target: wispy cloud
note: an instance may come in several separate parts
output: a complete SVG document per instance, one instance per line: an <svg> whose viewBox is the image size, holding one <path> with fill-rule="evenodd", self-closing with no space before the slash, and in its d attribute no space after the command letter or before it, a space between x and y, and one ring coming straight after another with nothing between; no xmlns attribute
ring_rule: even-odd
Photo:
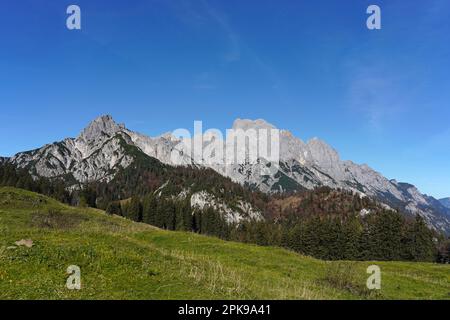
<svg viewBox="0 0 450 320"><path fill-rule="evenodd" d="M241 50L240 39L238 33L234 31L224 13L211 6L206 0L202 0L203 5L205 6L206 10L211 18L219 25L228 40L228 50L224 56L225 60L231 62L240 60L241 56Z"/></svg>
<svg viewBox="0 0 450 320"><path fill-rule="evenodd" d="M412 22L408 24L393 24L389 26L376 37L367 37L352 49L343 66L347 82L347 103L352 111L360 114L369 128L377 132L383 131L387 122L395 120L402 121L401 116L417 107L417 100L424 100L423 94L427 92L427 87L442 85L434 80L436 76L427 60L434 56L438 59L449 49L442 47L436 48L442 44L437 43L435 39L443 38L446 31L441 27L444 20L449 18L448 10L450 6L448 0L435 0L417 5L420 7L412 12ZM389 10L393 12L405 9L406 4L399 2L389 2L384 7L384 11ZM422 60L426 63L416 63Z"/></svg>
<svg viewBox="0 0 450 320"><path fill-rule="evenodd" d="M231 63L240 62L245 58L247 63L256 65L262 75L272 83L272 89L279 97L281 103L285 105L292 105L292 100L284 82L277 71L275 66L253 49L249 45L233 24L228 14L212 1L202 0L176 0L170 1L172 7L174 7L180 19L186 23L197 26L200 28L207 28L211 25L217 27L224 41L225 51L218 54L225 63ZM216 84L213 80L213 72L209 72L207 77L195 79L194 88L201 90L210 90L216 88Z"/></svg>
<svg viewBox="0 0 450 320"><path fill-rule="evenodd" d="M238 34L234 29L229 21L229 19L226 14L215 6L210 1L202 0L175 0L170 2L170 6L174 8L180 20L186 23L204 28L211 23L221 30L222 36L226 44L226 52L222 53L222 58L227 62L232 62L240 60L241 56L241 40Z"/></svg>
<svg viewBox="0 0 450 320"><path fill-rule="evenodd" d="M383 130L386 122L393 120L407 110L408 102L409 98L404 89L406 80L404 74L391 72L389 68L380 63L364 64L352 61L348 70L349 80L347 87L347 99L351 112L359 113L367 125L369 129L378 132Z"/></svg>

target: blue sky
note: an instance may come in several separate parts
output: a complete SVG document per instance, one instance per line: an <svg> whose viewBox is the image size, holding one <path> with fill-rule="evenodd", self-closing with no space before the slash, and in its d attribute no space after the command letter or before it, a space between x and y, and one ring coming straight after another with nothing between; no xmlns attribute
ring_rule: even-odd
<svg viewBox="0 0 450 320"><path fill-rule="evenodd" d="M339 151L342 158L369 165L386 176L417 185L421 191L436 197L450 196L450 40L450 3L446 0L411 1L399 0L318 0L312 1L288 0L119 0L3 0L0 5L0 155L8 156L77 134L91 120L99 115L107 113L134 130L153 135L179 128L192 128L194 120L202 120L207 128L228 129L235 118L263 118L279 127L288 129L304 140L317 136L326 141ZM66 8L71 4L80 5L82 12L82 31L70 31L65 28ZM382 8L382 31L369 31L366 27L366 7L375 3Z"/></svg>

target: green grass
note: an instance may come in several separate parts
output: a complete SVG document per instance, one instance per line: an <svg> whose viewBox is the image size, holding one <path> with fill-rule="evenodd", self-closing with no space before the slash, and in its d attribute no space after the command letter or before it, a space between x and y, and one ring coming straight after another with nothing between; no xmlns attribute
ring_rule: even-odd
<svg viewBox="0 0 450 320"><path fill-rule="evenodd" d="M0 188L0 299L450 299L450 266L424 263L386 262L326 262L307 257L282 249L222 241L218 239L189 233L164 231L147 225L132 222L119 217L112 217L99 210L68 207L46 197L25 191L11 188ZM364 286L367 278L366 267L372 264L380 265L382 273L382 290L369 292ZM65 286L67 277L66 270L71 264L81 267L82 289L78 291L68 290ZM19 247L11 249L15 242L22 239L31 239L35 242L33 248Z"/></svg>

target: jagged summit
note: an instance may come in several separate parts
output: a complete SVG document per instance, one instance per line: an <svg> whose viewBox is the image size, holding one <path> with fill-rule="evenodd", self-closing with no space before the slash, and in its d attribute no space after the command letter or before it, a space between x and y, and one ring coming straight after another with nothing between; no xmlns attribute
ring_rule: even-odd
<svg viewBox="0 0 450 320"><path fill-rule="evenodd" d="M247 130L250 129L257 129L255 130L262 129L275 129L276 127L263 119L249 120L251 119L241 119L239 118L234 121L233 126L232 128L236 130L237 129Z"/></svg>
<svg viewBox="0 0 450 320"><path fill-rule="evenodd" d="M125 126L122 124L117 124L114 120L111 115L102 115L91 122L81 133L79 137L81 139L88 141L94 140L102 134L106 134L110 136L114 134L119 131L125 130Z"/></svg>
<svg viewBox="0 0 450 320"><path fill-rule="evenodd" d="M325 142L317 138L312 138L314 139L309 140L307 144L309 150L314 161L323 167L328 169L336 166L340 162L340 158L338 152L333 148Z"/></svg>

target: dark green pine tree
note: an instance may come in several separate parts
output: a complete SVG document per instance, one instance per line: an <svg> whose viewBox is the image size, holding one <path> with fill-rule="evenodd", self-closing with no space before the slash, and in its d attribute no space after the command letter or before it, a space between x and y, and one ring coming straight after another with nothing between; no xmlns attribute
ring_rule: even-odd
<svg viewBox="0 0 450 320"><path fill-rule="evenodd" d="M156 219L157 221L157 226L164 229L171 230L175 230L176 221L176 217L175 206L172 200L162 198L158 198L158 214Z"/></svg>
<svg viewBox="0 0 450 320"><path fill-rule="evenodd" d="M183 201L178 201L174 203L175 215L175 230L184 231L190 231L190 230L186 228L185 217L186 219L184 203Z"/></svg>
<svg viewBox="0 0 450 320"><path fill-rule="evenodd" d="M202 212L197 209L196 209L193 214L193 226L194 232L202 234Z"/></svg>
<svg viewBox="0 0 450 320"><path fill-rule="evenodd" d="M137 222L141 222L142 220L142 216L141 205L139 197L133 197L130 201L126 206L126 208L125 217L129 219Z"/></svg>
<svg viewBox="0 0 450 320"><path fill-rule="evenodd" d="M390 211L382 211L375 215L374 223L371 236L372 241L371 246L373 257L370 257L377 260L401 260L403 245L402 241L403 235L404 218L398 213Z"/></svg>
<svg viewBox="0 0 450 320"><path fill-rule="evenodd" d="M419 215L417 215L414 221L407 229L405 238L405 242L407 250L406 257L404 257L408 260L419 261L435 261L437 254L433 233L429 228L423 218Z"/></svg>
<svg viewBox="0 0 450 320"><path fill-rule="evenodd" d="M362 231L359 237L358 242L358 249L357 260L375 260L374 256L372 229L373 231L372 225L365 220L363 224Z"/></svg>
<svg viewBox="0 0 450 320"><path fill-rule="evenodd" d="M357 260L359 252L359 241L361 237L363 229L357 215L354 214L349 217L343 222L341 230L342 234L340 244L342 248L342 259L349 260Z"/></svg>
<svg viewBox="0 0 450 320"><path fill-rule="evenodd" d="M144 197L143 204L142 214L142 218L143 222L148 224L155 225L157 224L157 220L158 208L155 196L151 193Z"/></svg>
<svg viewBox="0 0 450 320"><path fill-rule="evenodd" d="M300 241L301 245L299 246L304 254L314 256L320 258L322 258L324 255L323 249L321 243L321 239L324 234L322 224L319 216L315 216L308 220L303 227L302 233L300 235Z"/></svg>
<svg viewBox="0 0 450 320"><path fill-rule="evenodd" d="M183 220L184 224L183 230L189 231L193 231L194 229L194 218L190 202L189 197L188 199L182 202L182 211L184 216Z"/></svg>

